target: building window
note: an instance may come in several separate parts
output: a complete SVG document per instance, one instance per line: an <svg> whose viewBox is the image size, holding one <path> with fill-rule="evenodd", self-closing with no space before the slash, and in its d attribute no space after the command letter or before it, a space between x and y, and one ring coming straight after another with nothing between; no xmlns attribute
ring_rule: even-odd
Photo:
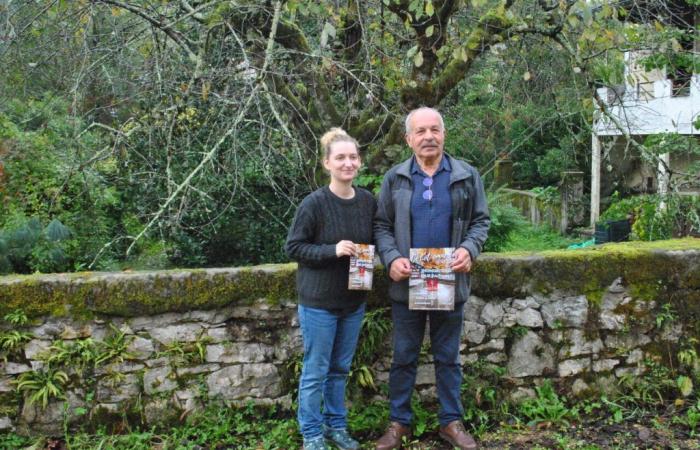
<svg viewBox="0 0 700 450"><path fill-rule="evenodd" d="M672 97L685 97L690 95L691 75L690 73L683 70L679 69L670 77L672 84L672 88L671 93Z"/></svg>

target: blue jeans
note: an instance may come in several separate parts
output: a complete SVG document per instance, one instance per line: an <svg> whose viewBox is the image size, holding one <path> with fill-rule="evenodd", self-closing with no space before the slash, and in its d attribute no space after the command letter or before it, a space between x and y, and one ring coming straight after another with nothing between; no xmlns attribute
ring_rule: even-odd
<svg viewBox="0 0 700 450"><path fill-rule="evenodd" d="M411 397L415 384L418 359L425 329L426 319L429 315L431 351L435 368L436 384L440 408L438 415L440 425L444 426L455 420L462 420L463 410L460 395L462 375L459 350L461 333L463 326L463 312L464 304L457 304L454 311L427 311L409 310L406 303L392 302L393 336L393 357L389 380L390 420L409 426L412 420Z"/></svg>
<svg viewBox="0 0 700 450"><path fill-rule="evenodd" d="M364 302L358 309L345 315L340 315L326 310L298 305L298 313L303 340L304 354L302 371L299 384L299 401L297 417L301 434L306 441L323 435L322 425L334 429L347 429L345 398L345 386L355 351L365 311Z"/></svg>

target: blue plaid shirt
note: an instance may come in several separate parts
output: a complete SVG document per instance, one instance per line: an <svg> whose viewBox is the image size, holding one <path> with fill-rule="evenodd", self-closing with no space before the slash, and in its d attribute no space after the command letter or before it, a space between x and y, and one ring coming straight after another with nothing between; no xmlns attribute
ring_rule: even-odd
<svg viewBox="0 0 700 450"><path fill-rule="evenodd" d="M449 186L451 167L449 161L443 156L438 169L433 176L432 193L432 200L425 200L422 195L428 188L423 184L423 180L430 177L421 170L414 156L411 165L411 175L413 186L413 194L411 200L411 248L442 248L450 246L452 206Z"/></svg>

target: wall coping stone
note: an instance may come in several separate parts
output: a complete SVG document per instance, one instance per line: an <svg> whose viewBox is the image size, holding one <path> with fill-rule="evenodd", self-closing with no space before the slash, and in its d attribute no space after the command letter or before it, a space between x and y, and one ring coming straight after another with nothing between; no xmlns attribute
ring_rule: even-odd
<svg viewBox="0 0 700 450"><path fill-rule="evenodd" d="M134 272L91 272L56 274L12 275L0 277L0 317L20 307L30 317L48 316L86 318L95 318L100 315L130 317L196 310L207 310L232 305L250 306L255 305L285 306L295 301L296 263L236 268L188 269ZM579 249L538 252L485 253L476 262L472 278L472 294L481 297L524 298L529 295L550 294L554 292L584 294L591 298L601 299L610 285L621 276L627 286L649 289L658 280L672 283L676 289L700 289L700 238L685 238L663 241L608 244ZM384 270L380 267L375 272L375 288L370 294L369 304L374 305L388 304L386 295L387 281Z"/></svg>

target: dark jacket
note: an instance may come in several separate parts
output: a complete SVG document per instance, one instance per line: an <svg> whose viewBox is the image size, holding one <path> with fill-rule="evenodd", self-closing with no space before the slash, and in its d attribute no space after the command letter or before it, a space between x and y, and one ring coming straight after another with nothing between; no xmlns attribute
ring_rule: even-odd
<svg viewBox="0 0 700 450"><path fill-rule="evenodd" d="M412 158L395 166L386 173L381 188L378 201L378 207L374 222L374 232L377 249L382 262L388 271L392 261L400 257L409 257L411 242L411 232L410 205L413 189L410 171ZM480 254L487 236L490 220L484 188L477 170L466 162L443 154L449 161L452 168L449 187L452 203L452 221L451 244L454 248L462 247L469 251L473 262ZM465 302L469 298L470 277L468 273L456 273L455 303ZM408 279L395 283L392 279L388 294L393 301L408 302Z"/></svg>

